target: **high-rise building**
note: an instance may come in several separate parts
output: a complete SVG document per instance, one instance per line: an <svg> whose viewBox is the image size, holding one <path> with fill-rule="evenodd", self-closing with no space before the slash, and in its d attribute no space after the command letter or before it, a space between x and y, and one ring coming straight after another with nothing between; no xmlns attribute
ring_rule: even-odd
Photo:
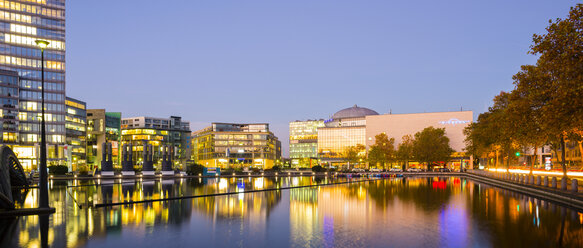
<svg viewBox="0 0 583 248"><path fill-rule="evenodd" d="M119 166L119 156L118 149L121 136L121 112L106 112L105 109L87 109L87 147L86 152L87 163L91 169L100 168L102 156L102 144L108 142L112 144L112 158L114 167Z"/></svg>
<svg viewBox="0 0 583 248"><path fill-rule="evenodd" d="M21 0L19 1L0 1L0 69L17 73L17 95L15 95L14 76L9 73L2 72L2 77L7 77L8 81L3 81L3 103L0 107L9 119L3 118L7 131L3 133L2 144L10 145L17 154L25 170L35 169L40 152L37 145L40 141L41 83L41 51L36 45L35 40L40 39L50 42L44 52L45 60L45 115L47 136L47 153L49 165L54 164L64 164L65 128L65 0ZM11 114L18 112L18 119L11 119ZM17 101L16 109L13 107Z"/></svg>
<svg viewBox="0 0 583 248"><path fill-rule="evenodd" d="M319 120L295 121L289 123L289 130L290 138L289 151L292 167L312 167L313 165L317 165L318 151L318 133L317 129L324 126L324 119Z"/></svg>
<svg viewBox="0 0 583 248"><path fill-rule="evenodd" d="M276 163L278 158L281 158L281 149L278 149L278 139L269 129L269 124L264 123L254 124L213 123L209 127L193 132L193 161L207 167L234 168L251 167L265 169L272 168Z"/></svg>
<svg viewBox="0 0 583 248"><path fill-rule="evenodd" d="M184 169L179 167L186 164L186 160L189 160L191 156L191 136L190 123L182 120L180 116L172 116L169 118L161 118L143 117L131 117L122 119L122 131L121 136L122 144L132 144L132 149L133 161L137 161L138 166L142 163L143 153L143 145L146 144L152 145L153 149L153 161L154 165L160 165L162 161L162 146L171 147L172 154L171 155L175 168Z"/></svg>
<svg viewBox="0 0 583 248"><path fill-rule="evenodd" d="M64 151L65 157L70 171L77 171L79 165L86 165L86 140L87 136L86 127L86 103L82 101L68 97L66 99L66 144L67 144Z"/></svg>

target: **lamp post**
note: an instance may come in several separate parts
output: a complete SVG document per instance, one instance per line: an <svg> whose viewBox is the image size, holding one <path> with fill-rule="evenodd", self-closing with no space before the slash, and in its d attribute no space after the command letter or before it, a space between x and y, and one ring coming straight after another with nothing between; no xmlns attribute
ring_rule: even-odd
<svg viewBox="0 0 583 248"><path fill-rule="evenodd" d="M35 40L35 43L40 47L41 51L41 117L41 143L40 150L39 183L39 188L40 192L39 197L39 208L49 208L48 194L47 169L46 141L45 112L45 98L44 75L44 50L49 44L49 42L44 40Z"/></svg>

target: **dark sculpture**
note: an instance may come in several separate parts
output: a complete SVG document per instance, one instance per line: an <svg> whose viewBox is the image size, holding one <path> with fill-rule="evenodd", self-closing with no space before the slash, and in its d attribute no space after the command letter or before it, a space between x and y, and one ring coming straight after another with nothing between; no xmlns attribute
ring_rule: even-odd
<svg viewBox="0 0 583 248"><path fill-rule="evenodd" d="M165 145L163 146L162 147L162 171L172 171L172 164L173 146L169 146Z"/></svg>
<svg viewBox="0 0 583 248"><path fill-rule="evenodd" d="M148 142L146 141L144 141L143 148L143 164L142 171L154 171L153 164L153 149L152 145L148 144Z"/></svg>
<svg viewBox="0 0 583 248"><path fill-rule="evenodd" d="M112 144L109 142L107 142L102 144L102 156L101 167L101 171L113 171L112 149Z"/></svg>
<svg viewBox="0 0 583 248"><path fill-rule="evenodd" d="M29 184L28 180L18 159L12 150L7 146L2 146L0 149L0 209L15 209L14 200L15 199L23 198L22 193L22 189L28 190ZM13 187L18 187L17 189L13 189Z"/></svg>
<svg viewBox="0 0 583 248"><path fill-rule="evenodd" d="M122 167L122 171L134 171L133 166L133 153L132 144L124 144L123 147L123 156Z"/></svg>

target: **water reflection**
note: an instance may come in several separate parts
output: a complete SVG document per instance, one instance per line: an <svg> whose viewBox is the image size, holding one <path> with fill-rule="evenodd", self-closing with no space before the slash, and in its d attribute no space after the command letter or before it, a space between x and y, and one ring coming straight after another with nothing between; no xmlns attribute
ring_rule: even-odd
<svg viewBox="0 0 583 248"><path fill-rule="evenodd" d="M428 177L378 180L367 182L250 193L245 191L339 182L343 180L311 177L247 178L223 178L155 180L110 180L62 182L52 181L50 187L50 202L58 211L51 216L31 216L0 220L0 247L41 247L43 243L56 247L108 246L140 242L147 247L168 244L164 242L221 246L243 245L272 246L403 246L408 247L431 246L461 247L476 246L510 247L523 246L583 246L583 214L545 201L476 183L462 178L438 178ZM137 204L118 205L99 208L91 207L97 204L158 199L187 195L200 195L227 192L240 192L231 195L171 201L159 201ZM24 208L36 206L37 191L31 190L23 204Z"/></svg>

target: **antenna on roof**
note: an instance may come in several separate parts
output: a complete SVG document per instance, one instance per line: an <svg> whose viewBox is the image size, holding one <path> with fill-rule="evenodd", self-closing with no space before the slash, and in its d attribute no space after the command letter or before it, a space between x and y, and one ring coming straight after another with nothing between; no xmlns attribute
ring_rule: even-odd
<svg viewBox="0 0 583 248"><path fill-rule="evenodd" d="M463 111L463 107L464 106L460 107L460 111Z"/></svg>
<svg viewBox="0 0 583 248"><path fill-rule="evenodd" d="M390 109L389 114L392 114L392 109Z"/></svg>

